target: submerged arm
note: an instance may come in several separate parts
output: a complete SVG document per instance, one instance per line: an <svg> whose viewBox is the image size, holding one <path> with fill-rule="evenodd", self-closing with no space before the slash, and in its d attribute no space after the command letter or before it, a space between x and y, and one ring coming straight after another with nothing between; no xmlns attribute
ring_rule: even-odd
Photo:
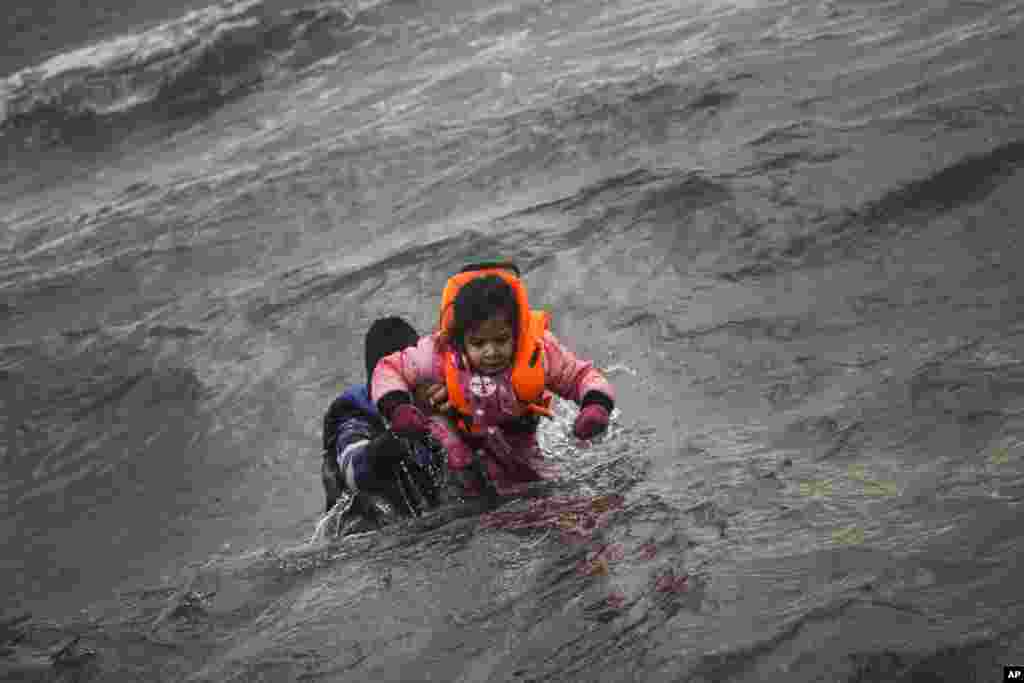
<svg viewBox="0 0 1024 683"><path fill-rule="evenodd" d="M549 389L564 399L572 400L582 407L597 402L610 412L614 409L615 392L611 384L592 362L580 359L560 342L551 332L546 332L543 339L546 365L546 384Z"/></svg>

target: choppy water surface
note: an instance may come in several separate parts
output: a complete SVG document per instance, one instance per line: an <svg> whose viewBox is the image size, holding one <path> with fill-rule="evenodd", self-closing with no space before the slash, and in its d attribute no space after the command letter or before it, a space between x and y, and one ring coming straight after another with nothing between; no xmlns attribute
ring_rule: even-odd
<svg viewBox="0 0 1024 683"><path fill-rule="evenodd" d="M1024 310L1018 281L1024 157L1021 3L771 2L754 3L568 2L312 4L255 0L231 4L168 3L130 15L20 14L6 32L37 47L2 55L0 230L0 355L5 615L0 626L0 672L22 680L989 681L1024 656L1024 590L1014 574L1024 536L1017 515L1024 492ZM317 447L321 414L340 387L362 379L362 336L375 316L398 313L429 329L445 277L467 261L511 257L523 265L533 304L551 311L557 335L607 370L621 393L611 434L587 448L566 438L575 409L563 404L541 435L564 477L486 515L453 508L379 534L310 542L322 505Z"/></svg>

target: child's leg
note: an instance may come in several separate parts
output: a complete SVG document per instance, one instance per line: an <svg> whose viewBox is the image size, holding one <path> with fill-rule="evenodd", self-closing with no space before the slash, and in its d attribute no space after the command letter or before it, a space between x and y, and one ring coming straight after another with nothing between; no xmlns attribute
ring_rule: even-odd
<svg viewBox="0 0 1024 683"><path fill-rule="evenodd" d="M474 445L468 442L462 433L449 418L434 416L429 421L431 435L446 449L449 472L455 481L461 484L462 494L475 497L481 494L483 482L479 481L479 472L472 467L474 458ZM505 477L503 470L496 462L485 453L483 459L484 474L493 482L499 481Z"/></svg>
<svg viewBox="0 0 1024 683"><path fill-rule="evenodd" d="M525 433L509 433L505 435L521 474L518 475L521 481L532 481L553 479L558 477L558 468L545 457L539 445L535 431Z"/></svg>
<svg viewBox="0 0 1024 683"><path fill-rule="evenodd" d="M430 434L445 448L449 470L463 470L472 463L472 451L463 439L458 429L448 417L432 416L428 422Z"/></svg>
<svg viewBox="0 0 1024 683"><path fill-rule="evenodd" d="M534 435L521 433L502 433L500 437L492 435L484 439L482 451L482 461L486 469L490 481L501 495L515 495L524 493L529 483L552 477L545 476L547 470Z"/></svg>

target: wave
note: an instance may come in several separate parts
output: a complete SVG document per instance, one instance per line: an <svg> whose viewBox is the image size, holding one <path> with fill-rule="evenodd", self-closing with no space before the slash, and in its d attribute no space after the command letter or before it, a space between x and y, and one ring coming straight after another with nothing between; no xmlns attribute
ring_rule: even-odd
<svg viewBox="0 0 1024 683"><path fill-rule="evenodd" d="M880 196L855 207L820 213L809 218L808 225L814 228L813 232L798 232L759 250L756 262L745 264L731 271L718 273L720 278L731 281L741 281L775 273L812 262L822 263L842 258L855 250L865 250L876 246L880 240L891 239L895 233L908 234L938 217L966 206L982 204L1024 166L1024 140L1011 140L989 150L967 156L918 178L891 187ZM838 152L833 150L819 153L801 152L770 158L752 168L754 172L781 166L819 162ZM789 136L802 125L789 129L777 129L750 144L755 145ZM876 305L880 302L864 301L859 305Z"/></svg>
<svg viewBox="0 0 1024 683"><path fill-rule="evenodd" d="M571 195L550 201L535 204L510 214L509 218L524 216L551 211L566 213L597 205L630 206L637 215L670 210L674 207L688 210L725 201L732 196L731 190L725 185L699 171L690 171L638 168L621 174L610 176L583 186Z"/></svg>
<svg viewBox="0 0 1024 683"><path fill-rule="evenodd" d="M208 109L260 86L272 73L300 69L335 52L340 46L338 39L352 27L357 12L340 2L327 2L303 8L283 11L272 10L261 0L236 0L197 10L138 34L125 35L53 57L39 65L18 71L0 82L0 135L15 137L28 146L44 146L64 143L85 126L107 119L142 113L163 118L172 118Z"/></svg>
<svg viewBox="0 0 1024 683"><path fill-rule="evenodd" d="M889 192L863 209L860 217L867 222L889 222L913 214L932 215L945 212L964 204L979 202L984 199L997 187L1024 164L1024 140L1016 140L997 147L988 152L967 157L922 179L913 181Z"/></svg>

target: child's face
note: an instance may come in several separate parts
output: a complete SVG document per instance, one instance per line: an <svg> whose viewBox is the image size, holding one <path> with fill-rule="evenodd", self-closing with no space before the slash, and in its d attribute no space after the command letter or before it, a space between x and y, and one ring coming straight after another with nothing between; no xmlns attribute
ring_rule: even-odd
<svg viewBox="0 0 1024 683"><path fill-rule="evenodd" d="M511 366L515 350L516 343L513 326L505 316L499 316L485 321L467 330L465 337L465 348L470 366L476 372L487 375L499 373Z"/></svg>

